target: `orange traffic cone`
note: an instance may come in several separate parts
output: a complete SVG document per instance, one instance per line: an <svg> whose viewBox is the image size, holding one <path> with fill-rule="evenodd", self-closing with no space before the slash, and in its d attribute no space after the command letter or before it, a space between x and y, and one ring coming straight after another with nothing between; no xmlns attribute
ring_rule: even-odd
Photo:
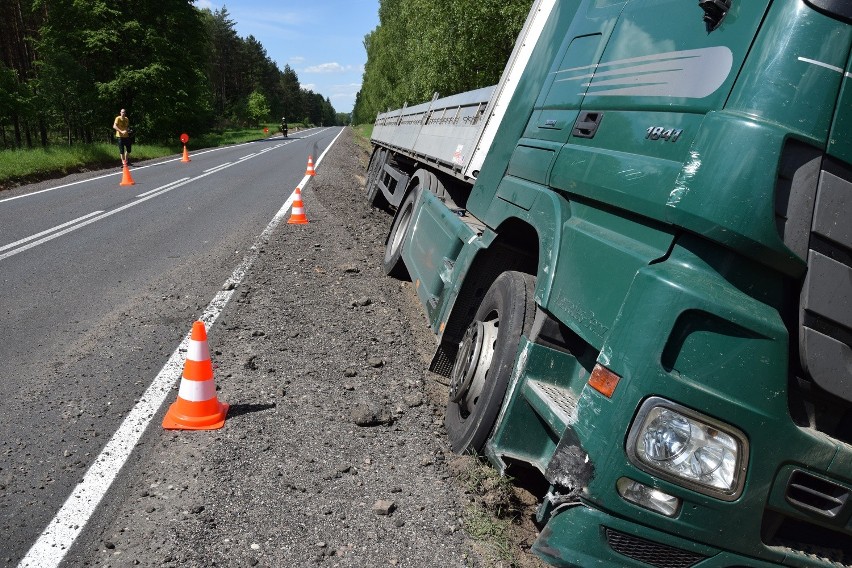
<svg viewBox="0 0 852 568"><path fill-rule="evenodd" d="M315 174L314 165L312 159L312 158L309 154L306 173L305 175L308 176L314 176Z"/></svg>
<svg viewBox="0 0 852 568"><path fill-rule="evenodd" d="M297 187L295 191L296 196L292 205L292 210L290 219L288 221L289 224L307 224L308 220L305 214L305 210L301 195L301 190Z"/></svg>
<svg viewBox="0 0 852 568"><path fill-rule="evenodd" d="M186 145L184 143L183 150L183 156L181 161L185 163L185 162L189 162L191 161L188 154Z"/></svg>
<svg viewBox="0 0 852 568"><path fill-rule="evenodd" d="M218 401L213 378L213 370L210 358L206 332L203 322L197 320L193 325L184 368L177 399L169 408L162 422L163 429L176 430L209 430L221 428L224 424L229 405Z"/></svg>
<svg viewBox="0 0 852 568"><path fill-rule="evenodd" d="M135 183L131 176L127 163L124 160L123 165L123 172L122 179L119 186L125 186L134 185Z"/></svg>

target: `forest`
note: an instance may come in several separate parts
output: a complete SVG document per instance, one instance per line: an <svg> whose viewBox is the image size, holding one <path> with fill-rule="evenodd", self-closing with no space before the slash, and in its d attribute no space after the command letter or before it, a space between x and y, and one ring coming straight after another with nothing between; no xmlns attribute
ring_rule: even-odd
<svg viewBox="0 0 852 568"><path fill-rule="evenodd" d="M379 25L363 39L367 57L361 89L356 99L352 120L354 124L373 123L377 114L388 110L429 101L435 92L445 96L497 83L532 4L531 0L411 0L379 0Z"/></svg>
<svg viewBox="0 0 852 568"><path fill-rule="evenodd" d="M298 76L287 64L282 71L253 36L239 37L225 7L215 11L196 8L190 0L1 0L0 5L0 149L111 141L112 123L120 108L126 108L138 138L152 142L174 140L183 131L200 134L232 126L253 125L286 117L291 123L342 124L350 117L336 113L328 98L300 87Z"/></svg>

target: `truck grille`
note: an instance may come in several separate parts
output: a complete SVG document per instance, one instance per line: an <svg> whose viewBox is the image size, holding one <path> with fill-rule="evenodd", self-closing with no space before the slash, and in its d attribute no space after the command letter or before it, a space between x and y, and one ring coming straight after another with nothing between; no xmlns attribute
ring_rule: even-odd
<svg viewBox="0 0 852 568"><path fill-rule="evenodd" d="M705 556L616 531L605 527L605 532L608 544L616 552L633 559L660 568L688 568L705 559Z"/></svg>

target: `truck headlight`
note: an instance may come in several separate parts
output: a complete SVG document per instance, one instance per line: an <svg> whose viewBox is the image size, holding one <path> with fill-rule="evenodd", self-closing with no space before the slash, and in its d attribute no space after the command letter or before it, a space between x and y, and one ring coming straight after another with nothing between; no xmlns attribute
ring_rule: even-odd
<svg viewBox="0 0 852 568"><path fill-rule="evenodd" d="M675 517L680 509L681 503L680 499L649 486L625 477L621 477L617 482L617 490L620 496L626 500L640 506L669 517Z"/></svg>
<svg viewBox="0 0 852 568"><path fill-rule="evenodd" d="M641 469L693 490L725 500L734 500L740 495L743 486L748 455L748 445L744 434L733 427L662 398L654 397L645 401L640 409L628 435L627 452L632 462Z"/></svg>

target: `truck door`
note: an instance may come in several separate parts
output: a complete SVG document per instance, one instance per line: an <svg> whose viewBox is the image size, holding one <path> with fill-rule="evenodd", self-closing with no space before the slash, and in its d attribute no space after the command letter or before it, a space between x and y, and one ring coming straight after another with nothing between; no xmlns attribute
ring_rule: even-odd
<svg viewBox="0 0 852 568"><path fill-rule="evenodd" d="M576 119L587 87L570 79L578 75L591 76L594 72L596 65L603 53L607 41L627 0L593 0L586 3L585 13L578 10L538 97L523 137L533 139L562 143L566 142Z"/></svg>
<svg viewBox="0 0 852 568"><path fill-rule="evenodd" d="M698 2L679 0L630 0L623 9L591 74L588 69L569 69L560 75L560 89L566 93L584 93L577 117L551 171L550 186L664 220L664 209L678 175L690 158L689 148L706 113L723 108L771 0L732 0L730 9L722 19L714 23Z"/></svg>

